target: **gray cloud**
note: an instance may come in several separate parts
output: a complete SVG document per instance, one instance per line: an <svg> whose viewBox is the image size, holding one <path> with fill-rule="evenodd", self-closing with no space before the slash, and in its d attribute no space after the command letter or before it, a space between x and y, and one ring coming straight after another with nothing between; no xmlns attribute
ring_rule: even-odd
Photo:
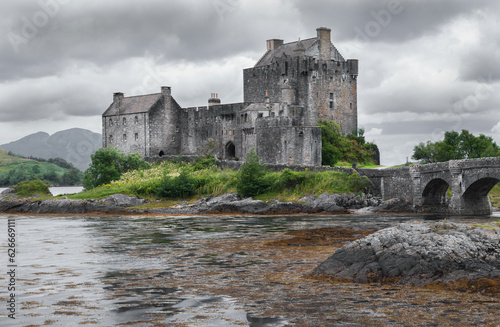
<svg viewBox="0 0 500 327"><path fill-rule="evenodd" d="M252 65L265 51L265 39L280 38L287 42L316 36L316 27L324 26L332 28L332 40L345 57L360 59L360 72L358 89L360 121L369 120L365 128L382 130L381 135L374 135L385 155L396 160L394 149L405 153L411 150L413 139L423 140L436 131L460 127L487 134L499 120L500 41L498 31L500 3L494 0L401 0L399 6L389 7L398 0L272 0L216 0L206 1L188 0L104 1L43 0L39 1L9 1L2 5L0 16L0 128L4 133L2 143L7 143L16 126L27 126L26 134L49 128L48 132L74 127L89 126L93 131L100 132L100 116L110 103L113 92L121 91L127 94L158 92L161 85L170 85L174 96L182 106L204 105L210 92L219 92L224 102L242 101L242 69ZM409 132L404 147L394 145ZM357 28L369 37L357 35ZM484 85L490 88L484 94Z"/></svg>

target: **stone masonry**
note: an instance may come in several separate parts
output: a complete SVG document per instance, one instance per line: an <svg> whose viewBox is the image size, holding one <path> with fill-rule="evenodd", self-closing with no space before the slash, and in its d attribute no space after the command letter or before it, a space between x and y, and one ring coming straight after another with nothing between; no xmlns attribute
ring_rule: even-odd
<svg viewBox="0 0 500 327"><path fill-rule="evenodd" d="M333 120L340 125L344 134L357 132L357 87L358 61L344 59L331 42L331 29L322 27L317 29L317 37L289 43L275 39L267 41L267 50L255 66L244 70L244 103L223 104L215 92L209 99L206 107L182 108L172 96L170 87L162 87L160 93L139 96L125 97L123 93L115 93L111 104L102 116L103 136L103 147L113 146L127 153L137 152L146 158L154 158L179 155L196 156L208 141L217 144L217 157L224 160L242 159L254 147L262 162L270 164L321 166L321 131L317 124L319 120Z"/></svg>

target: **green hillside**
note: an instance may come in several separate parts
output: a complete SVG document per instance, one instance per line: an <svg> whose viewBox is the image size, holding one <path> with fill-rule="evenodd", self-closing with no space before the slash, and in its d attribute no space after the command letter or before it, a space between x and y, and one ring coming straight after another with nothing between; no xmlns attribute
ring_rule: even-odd
<svg viewBox="0 0 500 327"><path fill-rule="evenodd" d="M68 168L64 168L59 165L52 162L48 162L42 159L39 161L36 159L27 159L11 155L6 151L0 148L0 187L6 187L11 186L23 181L30 180L41 180L55 186L81 185L82 181L82 173L72 165L62 160L58 159L54 161Z"/></svg>

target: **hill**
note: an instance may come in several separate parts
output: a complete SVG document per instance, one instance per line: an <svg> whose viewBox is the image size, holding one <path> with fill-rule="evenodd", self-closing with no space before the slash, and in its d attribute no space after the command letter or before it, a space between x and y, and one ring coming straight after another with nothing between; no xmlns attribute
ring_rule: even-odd
<svg viewBox="0 0 500 327"><path fill-rule="evenodd" d="M66 162L61 162L62 160L58 159L51 162L47 162L15 157L8 154L6 150L0 149L0 187L4 187L11 186L23 181L36 179L44 181L55 186L60 186L81 185L83 173Z"/></svg>
<svg viewBox="0 0 500 327"><path fill-rule="evenodd" d="M46 159L55 158L61 158L72 164L82 171L88 168L91 161L90 155L92 154L102 146L102 141L101 134L92 132L88 130L78 128L74 128L54 133L53 135L43 132L34 133L15 141L6 144L0 145L0 148L27 157L33 157Z"/></svg>

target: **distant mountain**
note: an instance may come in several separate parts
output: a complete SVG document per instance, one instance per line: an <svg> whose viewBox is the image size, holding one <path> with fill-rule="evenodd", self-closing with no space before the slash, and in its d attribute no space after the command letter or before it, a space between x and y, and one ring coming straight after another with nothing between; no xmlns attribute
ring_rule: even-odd
<svg viewBox="0 0 500 327"><path fill-rule="evenodd" d="M62 158L71 163L81 170L87 169L91 161L90 155L92 154L102 146L102 138L101 134L92 132L88 130L77 128L73 128L50 135L44 132L40 132L32 134L15 141L0 146L0 148L18 154L28 157L30 156L40 158L48 159L57 157Z"/></svg>

